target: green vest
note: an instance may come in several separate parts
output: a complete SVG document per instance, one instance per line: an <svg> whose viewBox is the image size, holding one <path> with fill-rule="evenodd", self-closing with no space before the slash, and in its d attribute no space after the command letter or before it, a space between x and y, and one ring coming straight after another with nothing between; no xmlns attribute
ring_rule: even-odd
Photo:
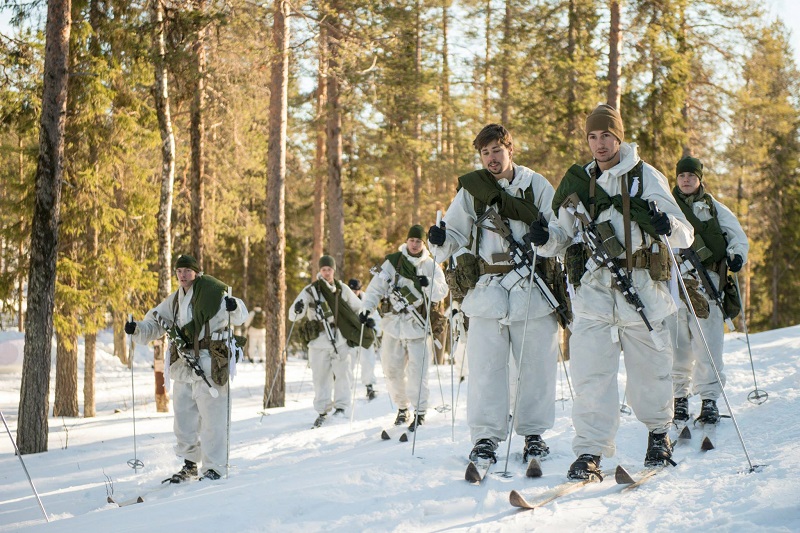
<svg viewBox="0 0 800 533"><path fill-rule="evenodd" d="M207 322L216 315L220 308L221 301L227 290L228 285L208 275L203 275L196 278L192 286L193 293L191 301L193 314L192 321L182 327L181 330L186 340L193 341ZM211 332L206 330L206 336L210 337ZM176 294L176 304L177 302L177 292Z"/></svg>
<svg viewBox="0 0 800 533"><path fill-rule="evenodd" d="M335 294L329 289L327 284L322 280L317 280L312 284L325 301L334 314L334 319L335 325L339 330L347 341L348 346L353 347L358 346L362 325L356 313L342 297L343 285L340 280L335 280L338 289ZM375 333L372 328L364 327L363 334L363 340L361 346L368 349L374 341L375 337Z"/></svg>
<svg viewBox="0 0 800 533"><path fill-rule="evenodd" d="M525 189L523 198L518 198L507 193L488 170L482 169L464 175L458 178L459 188L463 187L474 197L476 214L479 218L485 210L486 206L494 204L502 217L521 221L528 225L538 219L539 211L535 204L531 187Z"/></svg>
<svg viewBox="0 0 800 533"><path fill-rule="evenodd" d="M599 185L595 185L595 196L590 199L590 176L582 165L572 165L565 175L555 193L552 205L553 209L556 213L566 198L574 192L578 195L585 208L589 209L593 202L595 206L595 217L608 208L613 207L622 213L622 194L611 196ZM639 225L641 229L655 239L659 239L650 220L649 207L646 201L641 196L644 184L640 184L636 196L630 197L631 219ZM643 181L643 163L641 159L637 164L627 175L630 187L631 178L638 177Z"/></svg>
<svg viewBox="0 0 800 533"><path fill-rule="evenodd" d="M708 193L704 192L698 197L681 193L677 185L672 192L680 208L689 222L693 227L696 235L701 237L703 241L698 241L697 236L692 246L693 250L698 242L702 242L712 253L711 257L703 261L704 266L709 266L722 260L727 256L727 240L718 220L718 214L713 202L713 197ZM704 202L710 207L712 218L706 221L702 221L693 213L692 204L698 201Z"/></svg>

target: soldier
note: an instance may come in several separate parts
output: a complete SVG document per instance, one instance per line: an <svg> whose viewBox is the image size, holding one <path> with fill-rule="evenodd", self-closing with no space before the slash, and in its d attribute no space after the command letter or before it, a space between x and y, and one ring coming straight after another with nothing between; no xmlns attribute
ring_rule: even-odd
<svg viewBox="0 0 800 533"><path fill-rule="evenodd" d="M375 372L374 374L376 356L375 351L375 346L374 344L368 348L360 350L361 380L362 384L366 387L366 398L370 401L376 398L377 394L374 388L375 382ZM356 296L363 301L362 283L357 279L349 279L348 285ZM371 318L373 318L376 339L379 334L376 328L380 318L377 312L374 312ZM357 353L358 347L356 347L351 355L353 368L357 362L355 358Z"/></svg>
<svg viewBox="0 0 800 533"><path fill-rule="evenodd" d="M265 359L266 351L266 313L260 306L256 306L250 313L244 325L244 329L247 337L247 357L250 362L261 362Z"/></svg>

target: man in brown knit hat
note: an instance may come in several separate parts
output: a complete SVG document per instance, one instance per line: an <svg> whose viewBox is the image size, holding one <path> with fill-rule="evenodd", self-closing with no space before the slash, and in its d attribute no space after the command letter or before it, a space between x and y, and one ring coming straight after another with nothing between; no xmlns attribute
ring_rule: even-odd
<svg viewBox="0 0 800 533"><path fill-rule="evenodd" d="M672 421L672 351L665 318L677 311L666 283L669 276L669 255L661 241L667 235L673 247L682 248L692 245L693 231L672 195L666 178L654 168L640 160L635 144L625 143L624 125L618 110L602 103L586 119L586 138L594 159L586 165L573 165L567 172L555 194L552 206L558 221L547 226L535 221L531 226L531 239L543 255L566 252L574 318L571 328L570 350L575 396L572 416L576 434L573 441L573 450L578 457L568 471L570 479L603 479L599 466L601 456L612 457L616 451L614 442L619 423L619 394L617 380L620 355L624 353L627 375L627 397L638 419L647 427L649 433L645 466L665 465L671 462L671 447L667 433ZM593 257L593 249L586 242L587 230L600 234L616 267L613 271L626 277L644 306L634 305L630 289L623 293L608 263ZM658 212L648 211L651 200L657 202ZM583 212L591 224L575 216Z"/></svg>

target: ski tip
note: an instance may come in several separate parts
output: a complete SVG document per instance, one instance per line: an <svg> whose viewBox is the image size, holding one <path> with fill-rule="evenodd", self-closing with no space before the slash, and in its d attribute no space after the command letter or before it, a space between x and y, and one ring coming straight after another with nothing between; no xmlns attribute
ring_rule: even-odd
<svg viewBox="0 0 800 533"><path fill-rule="evenodd" d="M509 494L509 502L512 506L523 509L533 509L534 507L516 490L512 490Z"/></svg>
<svg viewBox="0 0 800 533"><path fill-rule="evenodd" d="M387 431L386 430L382 430L381 435L382 440L390 440L391 438Z"/></svg>
<svg viewBox="0 0 800 533"><path fill-rule="evenodd" d="M399 438L400 443L401 442L408 442L408 437L407 433L403 432Z"/></svg>
<svg viewBox="0 0 800 533"><path fill-rule="evenodd" d="M107 503L112 504L116 504L115 500L110 496L108 496L107 499Z"/></svg>
<svg viewBox="0 0 800 533"><path fill-rule="evenodd" d="M542 477L543 473L540 462L535 458L531 458L528 466L526 472L526 477L535 478Z"/></svg>
<svg viewBox="0 0 800 533"><path fill-rule="evenodd" d="M701 445L701 449L704 451L709 451L715 449L715 447L713 443L710 438L706 436L703 440Z"/></svg>
<svg viewBox="0 0 800 533"><path fill-rule="evenodd" d="M481 475L476 466L473 462L470 462L466 470L465 475L465 480L471 483L479 483L482 479Z"/></svg>
<svg viewBox="0 0 800 533"><path fill-rule="evenodd" d="M617 484L634 484L634 479L626 469L620 465L618 465L615 471L615 480Z"/></svg>
<svg viewBox="0 0 800 533"><path fill-rule="evenodd" d="M679 439L690 440L691 438L691 431L688 426L684 426L680 433L678 437Z"/></svg>

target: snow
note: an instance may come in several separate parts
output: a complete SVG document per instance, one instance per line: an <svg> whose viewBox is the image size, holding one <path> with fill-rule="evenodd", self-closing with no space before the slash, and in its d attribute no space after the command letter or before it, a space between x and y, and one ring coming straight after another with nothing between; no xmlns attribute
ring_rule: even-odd
<svg viewBox="0 0 800 533"><path fill-rule="evenodd" d="M319 429L309 429L315 417L310 373L302 359L289 358L286 406L260 414L264 384L264 364L241 364L234 382L230 476L226 479L172 486L147 494L145 503L119 508L106 502L107 492L124 501L157 487L182 464L173 454L172 414L156 412L153 396L152 354L148 346L137 346L134 366L136 455L145 468L135 473L126 463L134 457L131 372L111 355L111 334L105 331L98 340L95 418L50 418L49 452L22 456L52 523L46 523L4 427L0 436L0 531L33 531L97 533L189 529L193 532L438 531L800 531L800 453L800 326L750 335L757 385L770 396L761 406L747 402L755 381L743 333L726 335L726 390L747 450L747 456L731 419L724 419L717 432L717 450L701 452L698 438L675 449L677 464L633 491L621 493L612 476L617 463L635 472L641 465L647 438L645 427L632 416L622 415L616 457L602 460L607 480L532 511L518 511L508 504L508 492L516 488L529 500L563 482L572 459L569 388L560 369L558 391L556 427L544 435L552 453L543 463L544 477L527 480L521 458L522 437L512 439L508 479L492 474L478 487L462 480L471 444L466 423L466 381L459 392L454 427L449 413L430 410L415 442L381 441L380 430L393 422L395 411L379 376L379 398L368 403L359 383L353 425L347 416ZM16 439L20 372L0 374L0 406ZM452 404L450 367L431 368L431 405ZM495 472L503 470L507 444L502 442ZM699 411L699 398L690 401L692 411ZM764 467L748 474L751 464ZM725 402L720 400L721 412L728 413Z"/></svg>

